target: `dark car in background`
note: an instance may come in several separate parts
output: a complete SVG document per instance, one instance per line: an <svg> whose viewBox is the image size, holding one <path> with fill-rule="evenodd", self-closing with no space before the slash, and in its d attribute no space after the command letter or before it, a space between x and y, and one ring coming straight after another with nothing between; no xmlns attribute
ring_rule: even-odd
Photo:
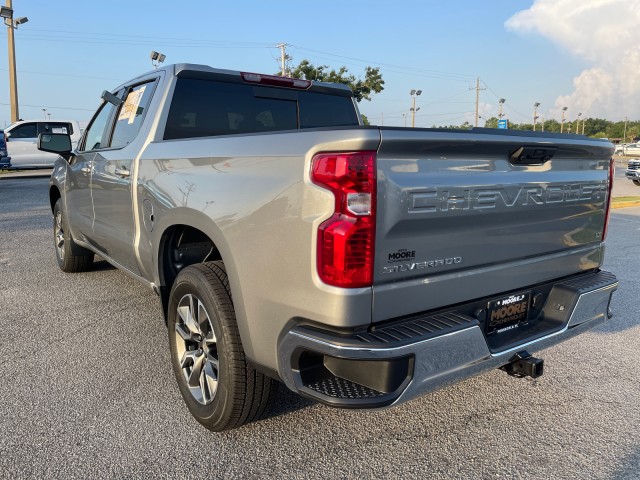
<svg viewBox="0 0 640 480"><path fill-rule="evenodd" d="M4 130L0 130L0 169L7 169L11 167L11 159L8 155Z"/></svg>

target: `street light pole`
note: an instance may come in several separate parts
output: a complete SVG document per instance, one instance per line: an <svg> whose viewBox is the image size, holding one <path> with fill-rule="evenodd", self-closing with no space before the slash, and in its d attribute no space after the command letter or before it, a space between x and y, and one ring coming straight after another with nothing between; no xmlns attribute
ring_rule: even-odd
<svg viewBox="0 0 640 480"><path fill-rule="evenodd" d="M533 123L533 131L536 131L536 123L538 118L537 114L537 110L540 105L539 101L534 103Z"/></svg>
<svg viewBox="0 0 640 480"><path fill-rule="evenodd" d="M507 99L501 98L499 100L499 113L498 117L500 120L504 116L503 111L503 106L506 100Z"/></svg>
<svg viewBox="0 0 640 480"><path fill-rule="evenodd" d="M410 110L411 110L412 114L412 128L415 128L415 114L420 108L421 107L416 108L416 97L420 95L421 95L422 91L421 90L417 90L411 89L410 94L412 98L412 105L413 105Z"/></svg>
<svg viewBox="0 0 640 480"><path fill-rule="evenodd" d="M561 128L561 132L559 133L563 133L563 128L565 120L565 113L568 107L567 108L566 106L562 108L562 113Z"/></svg>
<svg viewBox="0 0 640 480"><path fill-rule="evenodd" d="M6 0L6 7L2 13L2 17L4 17L4 21L8 28L7 36L8 40L9 77L10 95L11 117L12 123L18 121L19 117L18 95L17 86L17 79L15 53L14 30L16 28L16 24L13 19L12 0ZM26 23L27 19L25 18L21 23Z"/></svg>
<svg viewBox="0 0 640 480"><path fill-rule="evenodd" d="M582 114L583 113L579 112L577 117L575 129L575 133L576 135L579 134L580 118Z"/></svg>

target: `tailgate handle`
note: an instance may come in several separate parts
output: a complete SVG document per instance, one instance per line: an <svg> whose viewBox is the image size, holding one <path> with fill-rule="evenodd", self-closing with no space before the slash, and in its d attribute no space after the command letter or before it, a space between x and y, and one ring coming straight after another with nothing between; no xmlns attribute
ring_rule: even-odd
<svg viewBox="0 0 640 480"><path fill-rule="evenodd" d="M551 159L557 151L557 147L532 147L522 146L510 154L510 161L512 164L523 165L539 165L543 164Z"/></svg>

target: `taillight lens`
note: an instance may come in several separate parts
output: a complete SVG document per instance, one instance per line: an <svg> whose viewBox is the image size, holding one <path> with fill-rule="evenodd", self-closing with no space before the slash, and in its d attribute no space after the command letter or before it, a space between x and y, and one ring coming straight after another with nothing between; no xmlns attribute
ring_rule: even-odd
<svg viewBox="0 0 640 480"><path fill-rule="evenodd" d="M602 240L604 241L607 233L610 216L610 210L611 202L612 190L615 174L615 161L612 157L609 164L609 173L608 192L606 205L605 216L605 221L602 236Z"/></svg>
<svg viewBox="0 0 640 480"><path fill-rule="evenodd" d="M331 285L350 288L371 286L373 281L376 197L376 151L360 151L340 153L323 153L313 156L311 178L314 183L330 190L335 197L335 208L333 216L321 224L318 230L317 263L318 273L323 282Z"/></svg>

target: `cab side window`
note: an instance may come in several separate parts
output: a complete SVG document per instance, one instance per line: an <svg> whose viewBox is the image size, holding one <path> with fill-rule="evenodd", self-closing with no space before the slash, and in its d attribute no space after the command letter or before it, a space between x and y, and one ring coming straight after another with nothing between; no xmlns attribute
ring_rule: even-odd
<svg viewBox="0 0 640 480"><path fill-rule="evenodd" d="M98 112L94 117L86 133L83 149L80 150L87 151L95 150L108 147L109 121L114 110L114 105L105 101Z"/></svg>
<svg viewBox="0 0 640 480"><path fill-rule="evenodd" d="M111 143L111 148L120 148L125 146L134 140L140 129L153 93L154 86L154 82L148 82L130 88L124 102L120 108L115 125Z"/></svg>
<svg viewBox="0 0 640 480"><path fill-rule="evenodd" d="M10 131L11 137L12 139L33 138L37 138L38 134L37 133L37 123L28 123L20 125Z"/></svg>

